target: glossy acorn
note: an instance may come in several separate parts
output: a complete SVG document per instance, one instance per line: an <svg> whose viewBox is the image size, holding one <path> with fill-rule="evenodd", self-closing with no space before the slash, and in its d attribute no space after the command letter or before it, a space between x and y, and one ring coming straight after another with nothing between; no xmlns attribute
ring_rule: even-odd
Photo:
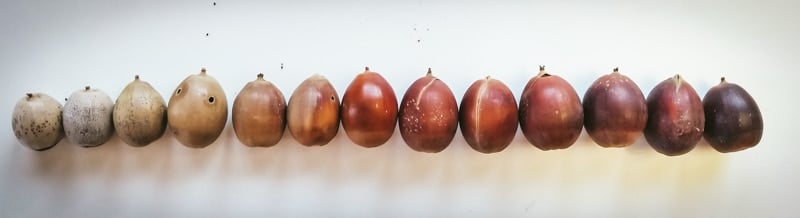
<svg viewBox="0 0 800 218"><path fill-rule="evenodd" d="M475 81L467 90L462 99L459 111L459 123L462 134L468 144L475 150L482 153L495 153L504 150L512 141L516 133L518 126L518 115L517 104L512 92L505 84L500 81L487 76L485 79Z"/></svg>
<svg viewBox="0 0 800 218"><path fill-rule="evenodd" d="M705 122L705 116L702 101L692 86L678 74L659 83L649 94L647 98L648 112L648 121L644 132L645 138L650 145L658 152L668 156L673 156L685 154L692 150L699 141L703 135Z"/></svg>
<svg viewBox="0 0 800 218"><path fill-rule="evenodd" d="M599 145L603 147L626 147L636 142L642 135L647 123L647 104L643 94L637 84L628 77L622 74L615 68L612 73L600 77L589 87L585 94L583 99L584 117L584 125L589 136Z"/></svg>
<svg viewBox="0 0 800 218"><path fill-rule="evenodd" d="M388 141L393 134L397 124L398 104L396 96L390 84L378 73L371 71L367 67L364 72L357 75L347 88L342 98L341 113L342 126L348 136L354 143L367 148L380 146Z"/></svg>
<svg viewBox="0 0 800 218"><path fill-rule="evenodd" d="M728 83L723 76L720 83L709 90L703 99L703 106L706 118L704 137L709 144L716 150L723 153L734 152L739 151L753 147L759 143L762 137L764 125L762 116L759 108L752 96L744 89L740 86L734 83Z"/></svg>
<svg viewBox="0 0 800 218"><path fill-rule="evenodd" d="M211 144L220 136L227 122L228 110L227 100L224 91L215 78L207 74L204 67L199 74L191 75L181 82L173 92L168 104L168 116L169 120L168 124L176 139L182 144L191 148L203 148Z"/></svg>
<svg viewBox="0 0 800 218"><path fill-rule="evenodd" d="M336 135L339 128L340 100L337 92L330 82L322 75L315 74L302 82L294 91L290 98L287 112L288 124L288 129L292 136L301 144L307 146L320 146L328 144Z"/></svg>
<svg viewBox="0 0 800 218"><path fill-rule="evenodd" d="M234 131L240 142L246 146L253 147L270 147L275 145L282 139L287 121L286 116L287 105L282 93L273 83L265 80L263 74L258 74L256 80L247 83L235 98L232 109L232 122Z"/></svg>
<svg viewBox="0 0 800 218"><path fill-rule="evenodd" d="M540 71L538 75L531 79L526 85L520 98L520 103L519 116L520 126L525 137L532 145L542 150L566 149L575 143L579 136L583 127L583 107L575 90L567 81L558 76L549 74L545 71L544 66L540 66Z"/></svg>
<svg viewBox="0 0 800 218"><path fill-rule="evenodd" d="M433 75L429 67L427 74L411 84L404 95L399 108L399 127L401 135L403 139L409 147L416 151L430 153L435 153L440 152L446 148L454 138L458 125L458 107L454 95L448 86L442 81Z"/></svg>

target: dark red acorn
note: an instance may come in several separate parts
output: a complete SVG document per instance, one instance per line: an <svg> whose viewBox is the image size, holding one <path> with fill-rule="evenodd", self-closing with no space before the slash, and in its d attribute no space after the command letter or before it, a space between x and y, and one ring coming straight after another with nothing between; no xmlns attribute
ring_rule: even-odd
<svg viewBox="0 0 800 218"><path fill-rule="evenodd" d="M720 83L709 90L706 94L703 100L706 121L704 137L715 150L724 153L739 151L755 146L760 142L763 132L763 119L759 108L755 101L749 93L737 84L727 82L723 76Z"/></svg>
<svg viewBox="0 0 800 218"><path fill-rule="evenodd" d="M611 74L604 75L596 80L589 88L586 92L583 99L584 117L584 124L588 134L597 144L603 147L624 147L633 144L642 135L647 123L647 103L640 89L633 80L622 74L615 68Z"/></svg>
<svg viewBox="0 0 800 218"><path fill-rule="evenodd" d="M665 80L657 85L650 93L647 98L648 110L648 121L645 130L645 137L648 143L658 152L669 156L681 155L687 153L693 149L702 136L704 131L705 120L702 103L700 98L696 92L688 82L684 81L680 75L676 75Z"/></svg>
<svg viewBox="0 0 800 218"><path fill-rule="evenodd" d="M367 66L364 72L358 75L350 84L343 95L341 109L341 118L342 126L350 139L356 144L366 147L376 147L387 142L393 134L397 122L398 104L396 96L391 86L380 74L370 71Z"/></svg>
<svg viewBox="0 0 800 218"><path fill-rule="evenodd" d="M462 134L468 144L475 150L482 153L495 153L503 150L511 143L517 130L518 115L516 101L511 91L505 84L498 80L493 79L487 76L486 78L475 82L468 88L462 99L459 112L459 122Z"/></svg>
<svg viewBox="0 0 800 218"><path fill-rule="evenodd" d="M436 153L445 149L454 138L458 125L458 108L456 100L451 90L444 82L433 76L430 67L426 75L420 78L410 85L405 94L401 102L399 110L399 126L402 138L410 148L418 152Z"/></svg>
<svg viewBox="0 0 800 218"><path fill-rule="evenodd" d="M549 74L544 70L544 66L540 66L540 73L529 81L524 89L520 99L519 120L522 131L529 142L541 150L545 150L564 149L570 147L578 138L583 127L583 107L577 94L573 87L561 77Z"/></svg>

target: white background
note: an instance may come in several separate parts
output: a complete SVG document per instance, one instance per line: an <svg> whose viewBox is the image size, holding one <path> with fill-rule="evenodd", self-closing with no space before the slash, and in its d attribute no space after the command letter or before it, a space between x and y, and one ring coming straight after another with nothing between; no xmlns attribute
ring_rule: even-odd
<svg viewBox="0 0 800 218"><path fill-rule="evenodd" d="M77 1L13 0L0 2L0 90L5 96L0 103L0 194L0 217L38 217L52 215L71 217L147 217L152 216L213 217L241 216L432 217L529 217L539 215L587 216L746 216L796 216L800 200L799 147L792 136L797 132L797 85L800 62L800 1L596 1L589 3L578 1L381 1L217 1L159 1L81 0ZM396 133L387 144L369 150L350 143L342 129L332 143L323 147L306 148L296 143L289 133L273 148L246 148L238 142L229 124L217 142L200 150L184 148L169 134L145 148L132 148L116 138L97 148L81 148L64 140L51 150L38 153L18 144L9 126L13 105L27 92L44 92L60 100L88 84L105 91L114 99L136 73L167 97L181 80L204 67L221 82L231 104L238 91L260 71L288 97L301 81L316 72L327 76L341 95L353 77L367 65L390 81L400 100L407 87L429 67L452 88L458 100L473 81L489 75L505 82L517 96L541 63L570 82L581 96L593 80L617 66L640 85L645 95L659 82L679 72L702 95L723 76L747 89L760 105L765 121L764 139L757 147L733 154L719 154L702 141L692 153L672 158L657 153L642 141L625 149L602 149L584 135L568 150L543 152L528 144L520 132L505 151L487 156L470 149L459 132L451 145L440 154L413 153Z"/></svg>

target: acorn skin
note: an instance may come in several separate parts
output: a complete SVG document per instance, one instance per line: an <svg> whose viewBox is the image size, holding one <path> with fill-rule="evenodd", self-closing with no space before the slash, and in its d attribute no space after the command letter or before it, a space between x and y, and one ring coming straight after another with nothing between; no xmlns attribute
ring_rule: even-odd
<svg viewBox="0 0 800 218"><path fill-rule="evenodd" d="M706 140L715 150L724 153L740 151L757 145L760 141L763 133L763 119L759 108L752 96L745 89L734 83L728 83L723 76L720 83L709 90L703 99L703 103L706 121L704 136Z"/></svg>
<svg viewBox="0 0 800 218"><path fill-rule="evenodd" d="M693 149L703 135L705 122L705 116L701 100L692 86L678 74L659 83L650 93L647 98L648 110L648 118L647 125L644 132L645 138L650 145L658 152L668 156L675 156L687 153Z"/></svg>
<svg viewBox="0 0 800 218"><path fill-rule="evenodd" d="M307 146L320 146L328 144L337 134L339 127L339 114L340 100L337 92L330 82L323 75L315 74L302 82L294 91L290 98L287 113L288 125L288 129L292 136L301 144Z"/></svg>
<svg viewBox="0 0 800 218"><path fill-rule="evenodd" d="M643 94L638 86L633 80L622 74L615 68L612 73L600 77L592 84L586 92L583 99L584 117L584 124L588 134L597 144L603 147L626 147L636 142L642 135L647 123L647 104Z"/></svg>
<svg viewBox="0 0 800 218"><path fill-rule="evenodd" d="M378 73L370 71L368 67L365 71L357 76L350 84L343 95L341 109L341 116L342 126L348 136L354 143L367 148L380 146L388 141L393 134L397 123L398 105L396 96L390 84Z"/></svg>
<svg viewBox="0 0 800 218"><path fill-rule="evenodd" d="M583 127L583 109L578 95L573 87L566 81L558 76L549 74L544 70L544 66L540 66L540 73L535 77L529 80L523 91L520 100L520 108L519 113L521 129L527 140L536 147L542 150L566 149L576 142L580 134Z"/></svg>
<svg viewBox="0 0 800 218"><path fill-rule="evenodd" d="M182 144L191 148L203 148L214 142L219 136L223 130L227 122L228 110L226 97L224 91L217 81L211 76L207 74L204 67L199 74L189 76L178 85L168 103L168 116L169 120L168 124L176 139Z"/></svg>
<svg viewBox="0 0 800 218"><path fill-rule="evenodd" d="M82 147L93 147L101 145L110 140L114 133L113 115L114 103L110 97L103 91L86 86L85 89L79 90L72 93L65 104L63 112L63 125L65 132L66 138L71 142Z"/></svg>
<svg viewBox="0 0 800 218"><path fill-rule="evenodd" d="M12 116L12 129L16 137L22 145L37 151L43 151L53 147L64 137L64 132L62 124L62 105L52 97L48 95L40 93L29 93L16 103Z"/></svg>
<svg viewBox="0 0 800 218"><path fill-rule="evenodd" d="M137 74L134 80L125 87L117 99L114 107L113 116L113 121L116 132L122 141L129 145L136 147L140 147L148 145L161 137L165 133L167 122L167 112L166 104L162 96L147 82L141 80Z"/></svg>
<svg viewBox="0 0 800 218"><path fill-rule="evenodd" d="M454 138L458 125L458 108L456 100L451 90L444 82L433 76L429 67L427 74L413 82L405 93L400 105L399 112L399 126L401 135L403 139L409 147L418 152L435 153L440 152L446 148Z"/></svg>
<svg viewBox="0 0 800 218"><path fill-rule="evenodd" d="M246 84L234 100L232 111L232 122L235 134L241 143L250 147L271 147L278 143L283 136L286 124L286 109L287 105L282 93L274 84L263 79L264 74L258 74L256 80Z"/></svg>
<svg viewBox="0 0 800 218"><path fill-rule="evenodd" d="M462 99L459 111L459 123L462 134L468 144L476 151L487 154L499 152L505 149L512 141L516 133L518 126L518 117L517 104L512 92L505 84L500 81L487 76L485 79L475 81L467 90Z"/></svg>

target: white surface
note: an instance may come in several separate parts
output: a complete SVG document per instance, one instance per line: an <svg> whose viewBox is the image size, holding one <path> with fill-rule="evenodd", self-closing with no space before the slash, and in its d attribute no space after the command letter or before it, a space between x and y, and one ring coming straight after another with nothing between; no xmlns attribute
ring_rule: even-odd
<svg viewBox="0 0 800 218"><path fill-rule="evenodd" d="M527 217L540 215L587 216L745 216L797 216L800 150L792 136L796 131L798 99L796 83L800 66L800 27L797 1L727 1L613 2L457 1L293 1L267 2L219 1L215 8L210 1L10 1L3 2L0 11L0 63L5 97L0 104L0 173L0 217L40 217L50 215L70 217L128 217L171 216L193 217L257 216L418 217ZM746 88L760 104L765 120L764 138L758 147L732 154L718 154L705 143L681 157L664 157L642 142L626 149L602 149L584 135L568 150L543 152L528 144L520 133L506 151L488 156L469 149L459 132L451 145L440 154L413 153L396 133L388 144L368 150L352 144L342 130L329 146L309 148L299 146L289 134L273 148L245 148L237 141L229 124L219 141L200 151L183 147L169 134L150 146L133 149L116 138L99 148L84 149L63 141L51 150L37 153L18 144L9 126L13 104L27 92L45 92L60 100L88 84L106 91L114 98L137 73L166 97L182 79L204 67L222 83L230 103L243 85L261 71L288 97L299 83L314 72L328 76L341 95L352 78L366 66L383 74L401 98L406 88L429 67L452 88L459 102L467 86L488 74L509 84L516 97L540 64L571 82L581 96L593 80L617 66L639 84L645 94L658 82L680 72L702 96L722 75Z"/></svg>

